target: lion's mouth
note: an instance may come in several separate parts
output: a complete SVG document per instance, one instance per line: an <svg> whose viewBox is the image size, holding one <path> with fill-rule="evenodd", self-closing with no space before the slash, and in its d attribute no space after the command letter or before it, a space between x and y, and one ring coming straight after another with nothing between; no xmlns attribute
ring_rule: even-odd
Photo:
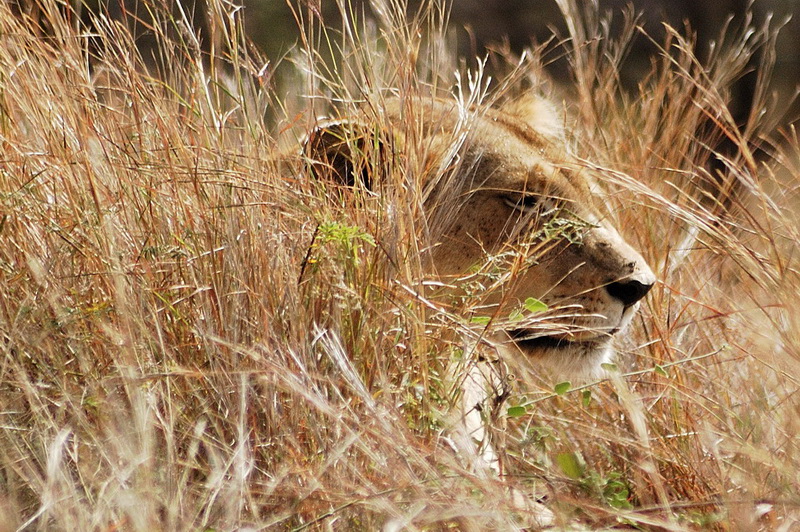
<svg viewBox="0 0 800 532"><path fill-rule="evenodd" d="M539 349L549 349L592 348L600 347L608 343L613 335L619 330L617 329L593 336L585 338L545 335L540 332L527 329L516 329L507 331L508 335L517 345L526 350Z"/></svg>

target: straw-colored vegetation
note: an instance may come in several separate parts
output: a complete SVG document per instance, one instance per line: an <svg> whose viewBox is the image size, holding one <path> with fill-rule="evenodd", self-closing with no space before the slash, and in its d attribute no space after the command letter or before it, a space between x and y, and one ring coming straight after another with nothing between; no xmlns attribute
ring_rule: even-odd
<svg viewBox="0 0 800 532"><path fill-rule="evenodd" d="M369 108L378 129L386 100L436 96L487 106L545 86L536 49L525 57L494 56L491 80L480 60L452 58L444 10L434 3L407 15L400 0L374 1L374 22L343 9L344 23L328 30L309 7L296 11L303 36L296 51L278 65L258 58L242 37L242 13L226 2L210 3L213 50L204 56L181 14L154 7L160 56L142 59L123 25L99 16L88 30L66 4L44 1L29 15L12 15L6 2L0 10L0 530L351 530L512 529L526 523L525 511L510 503L509 489L546 498L559 523L670 529L789 530L800 518L800 415L797 396L800 376L799 280L796 268L798 141L793 130L776 134L767 96L760 93L748 125L738 129L727 112L727 90L756 48L767 50L763 72L767 78L771 32L759 30L727 38L705 66L696 62L685 39L673 31L637 93L623 92L616 75L630 34L609 39L595 13L562 1L571 35L554 53L568 53L576 82L560 89L571 145L589 163L605 169L604 196L622 233L648 260L658 276L607 380L569 385L545 380L521 363L507 407L506 479L476 475L445 441L455 392L448 374L461 356L465 331L479 329L480 282L460 301L433 302L419 254L430 244L412 171L424 147L408 145L388 169L391 194L360 194L355 202L326 193L301 161L298 141L320 115L343 116ZM711 165L712 151L724 137L741 149Z"/></svg>

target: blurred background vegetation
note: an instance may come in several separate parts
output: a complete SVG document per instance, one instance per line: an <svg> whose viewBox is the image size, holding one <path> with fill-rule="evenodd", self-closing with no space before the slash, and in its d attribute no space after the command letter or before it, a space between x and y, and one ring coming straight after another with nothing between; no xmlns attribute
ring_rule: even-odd
<svg viewBox="0 0 800 532"><path fill-rule="evenodd" d="M792 16L800 12L800 0L717 0L710 2L691 0L592 0L600 5L600 11L611 15L612 35L623 28L625 16L636 16L643 32L635 36L627 59L620 72L624 86L633 90L648 70L653 56L659 53L658 46L664 42L665 23L682 32L687 30L696 36L696 56L704 63L726 37L743 31L744 27L769 25L780 29L775 48L775 57L754 57L753 66L764 60L775 62L771 88L782 110L786 110L783 125L795 122L800 118L800 108L795 97L800 79L800 19ZM460 57L484 57L491 50L503 50L519 54L526 48L546 42L557 44L559 37L567 34L556 0L459 0L443 3L450 12L451 39ZM370 0L243 0L242 11L249 38L268 59L273 70L279 67L298 42L300 19L320 18L333 28L339 23L341 10L337 4L345 4L345 10L367 19L374 18ZM157 45L148 28L149 12L139 0L88 0L82 7L85 12L100 10L119 20L125 20L134 32L145 58ZM165 6L176 14L184 13L192 20L204 48L211 47L205 1L200 0L164 0ZM754 68L733 86L730 102L732 114L743 124L750 111L757 74ZM552 46L550 57L545 57L551 77L563 81L569 71L557 46ZM30 12L36 7L27 0L17 0L18 9ZM419 0L407 0L409 14L419 8Z"/></svg>
<svg viewBox="0 0 800 532"><path fill-rule="evenodd" d="M621 71L624 85L633 89L649 69L652 56L659 54L657 45L664 42L664 23L678 30L687 29L697 36L696 55L702 62L706 61L717 43L727 34L741 32L745 26L769 24L773 27L782 27L776 43L775 72L771 87L780 101L791 102L793 109L786 114L786 122L795 122L800 116L800 108L794 100L800 78L800 19L793 15L800 13L800 0L596 0L601 10L613 15L612 26L621 32L625 12L639 17L640 25L649 38L642 34L635 36L628 58ZM458 0L448 3L453 37L461 57L482 57L490 50L500 48L519 53L526 48L568 34L555 0ZM246 22L250 36L271 59L278 60L291 50L297 39L297 24L292 13L291 3L284 0L245 0ZM756 79L754 69L734 86L731 98L731 111L742 124L750 111ZM300 4L294 3L300 9L320 10L323 18L335 26L339 12L334 1L314 0ZM556 49L549 59L550 76L562 81L568 71L561 54ZM369 0L350 0L354 11L371 15ZM408 8L411 13L418 8L419 0L409 0ZM754 63L764 58L756 57Z"/></svg>

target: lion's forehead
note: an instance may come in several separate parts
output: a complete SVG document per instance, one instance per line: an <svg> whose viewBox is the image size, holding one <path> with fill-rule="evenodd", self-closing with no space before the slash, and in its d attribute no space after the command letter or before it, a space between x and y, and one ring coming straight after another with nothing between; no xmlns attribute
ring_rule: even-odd
<svg viewBox="0 0 800 532"><path fill-rule="evenodd" d="M540 129L536 117L525 119L498 110L483 108L474 108L466 111L453 102L435 100L422 103L416 116L408 116L396 102L388 107L388 113L394 124L407 124L421 119L423 138L438 139L438 142L422 142L433 151L432 156L451 157L457 152L471 171L464 173L464 186L473 192L481 189L525 193L554 195L574 202L574 207L591 217L595 210L597 181L593 171L580 163L569 151L564 140L551 136L552 126L549 117ZM458 132L465 130L467 135L462 139ZM461 144L454 150L453 142Z"/></svg>
<svg viewBox="0 0 800 532"><path fill-rule="evenodd" d="M491 124L490 128L476 134L470 139L470 150L478 161L476 167L479 174L475 176L475 180L481 182L481 188L513 192L550 195L572 201L590 210L598 187L597 180L592 170L581 164L562 147L553 142L545 141L533 145L510 133L506 124Z"/></svg>

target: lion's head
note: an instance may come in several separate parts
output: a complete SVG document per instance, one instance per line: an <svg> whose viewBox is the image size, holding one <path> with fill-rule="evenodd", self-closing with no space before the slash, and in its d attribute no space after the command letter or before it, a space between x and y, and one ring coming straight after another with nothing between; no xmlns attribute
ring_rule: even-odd
<svg viewBox="0 0 800 532"><path fill-rule="evenodd" d="M470 108L440 101L415 101L413 106L389 105L382 118L390 131L377 131L360 119L322 124L306 139L306 152L317 174L331 176L342 185L375 188L381 173L366 162L371 159L383 160L403 152L398 147L412 142L423 154L417 164L419 179L423 180L425 221L432 245L424 252L431 271L455 290L489 263L503 266L502 281L485 295L483 313L494 317L500 331L493 336L510 350L566 373L591 371L608 358L614 337L626 328L639 304L656 280L642 256L628 244L610 224L596 192L598 171L567 153L552 106L541 100L529 100L526 104L507 111ZM543 302L548 310L530 314L530 301Z"/></svg>

